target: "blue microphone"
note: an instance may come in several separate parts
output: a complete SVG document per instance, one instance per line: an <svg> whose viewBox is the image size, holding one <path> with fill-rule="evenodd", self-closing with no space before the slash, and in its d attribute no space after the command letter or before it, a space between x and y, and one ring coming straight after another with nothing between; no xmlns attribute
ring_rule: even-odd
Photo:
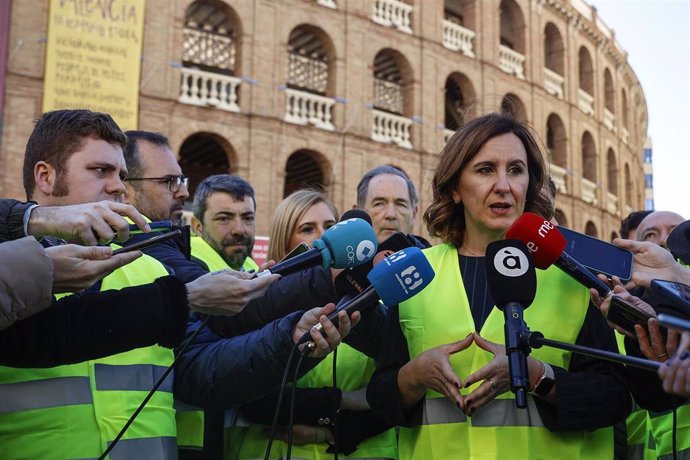
<svg viewBox="0 0 690 460"><path fill-rule="evenodd" d="M435 274L430 264L420 249L416 247L410 247L397 252L385 258L371 270L368 276L371 285L349 301L340 306L327 318L337 326L337 319L340 311L345 311L349 314L374 305L380 300L387 306L395 305L412 297L426 287L433 279ZM300 339L298 344L306 343L312 339L308 330ZM322 329L320 322L314 327L318 330Z"/></svg>
<svg viewBox="0 0 690 460"><path fill-rule="evenodd" d="M256 276L263 276L271 274L279 274L283 276L298 272L304 269L320 265L325 269L336 268L340 269L353 267L370 261L377 254L378 242L374 229L364 220L357 218L352 218L338 223L324 232L321 239L317 239L312 242L312 248L301 254L279 263L267 270L261 272Z"/></svg>

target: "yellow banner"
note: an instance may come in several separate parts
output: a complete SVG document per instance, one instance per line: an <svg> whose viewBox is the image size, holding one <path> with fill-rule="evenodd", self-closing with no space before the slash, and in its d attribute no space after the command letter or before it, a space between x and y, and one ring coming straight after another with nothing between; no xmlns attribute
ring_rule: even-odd
<svg viewBox="0 0 690 460"><path fill-rule="evenodd" d="M50 7L43 103L43 112L59 109L87 109L110 114L123 130L138 129L138 101L145 4L145 0L50 0Z"/></svg>

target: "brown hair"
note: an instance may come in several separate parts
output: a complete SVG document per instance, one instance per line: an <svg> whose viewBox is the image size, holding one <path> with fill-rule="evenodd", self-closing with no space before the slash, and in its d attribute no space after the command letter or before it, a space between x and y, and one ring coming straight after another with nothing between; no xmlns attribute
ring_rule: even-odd
<svg viewBox="0 0 690 460"><path fill-rule="evenodd" d="M23 185L28 199L31 199L35 187L34 168L39 161L44 161L56 169L56 189L53 193L58 196L67 194L66 175L67 175L66 164L71 155L80 149L86 138L93 138L105 141L113 145L118 145L124 150L126 143L126 137L110 115L86 110L56 110L44 114L36 121L35 126L27 142L23 167Z"/></svg>
<svg viewBox="0 0 690 460"><path fill-rule="evenodd" d="M466 226L463 205L454 203L452 194L458 183L460 174L467 164L478 154L480 149L491 139L504 134L513 133L519 138L526 150L529 181L524 211L545 215L549 207L548 198L544 196L542 189L546 175L543 157L538 143L528 126L505 113L492 113L475 119L461 126L447 142L440 154L438 164L432 181L433 201L424 214L424 220L431 235L457 247L461 246Z"/></svg>

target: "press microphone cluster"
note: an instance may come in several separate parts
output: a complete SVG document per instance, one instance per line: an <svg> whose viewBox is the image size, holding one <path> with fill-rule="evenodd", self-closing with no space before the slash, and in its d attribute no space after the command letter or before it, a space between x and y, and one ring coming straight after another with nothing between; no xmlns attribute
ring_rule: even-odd
<svg viewBox="0 0 690 460"><path fill-rule="evenodd" d="M283 276L298 272L305 269L319 265L325 269L332 268L342 269L356 266L370 261L377 253L378 243L376 235L371 225L361 218L353 218L342 221L325 231L320 239L312 241L312 248L302 254L281 262L268 269L257 274L257 276L264 276L272 274L279 274Z"/></svg>
<svg viewBox="0 0 690 460"><path fill-rule="evenodd" d="M337 326L338 315L342 310L350 315L355 312L374 305L380 300L387 306L395 305L412 297L425 288L433 279L435 275L433 269L420 249L415 247L409 247L386 257L371 270L367 277L371 284L358 295L338 307L338 309L329 315L328 319ZM300 339L298 345L311 341L310 332L306 332ZM321 330L320 323L315 326L316 330Z"/></svg>
<svg viewBox="0 0 690 460"><path fill-rule="evenodd" d="M603 299L612 294L611 289L580 263L565 252L566 240L554 224L536 214L526 212L520 216L506 232L506 239L516 239L522 241L528 249L536 268L546 269L553 264L587 288L594 288Z"/></svg>
<svg viewBox="0 0 690 460"><path fill-rule="evenodd" d="M510 380L511 388L516 398L516 404L518 408L527 408L527 400L526 396L529 389L529 383L527 363L527 355L522 344L521 333L528 330L523 318L523 310L529 307L535 298L537 285L535 268L530 258L528 248L522 241L515 239L494 241L487 246L485 263L488 287L497 308L503 311L505 320L504 333L506 351L509 361Z"/></svg>

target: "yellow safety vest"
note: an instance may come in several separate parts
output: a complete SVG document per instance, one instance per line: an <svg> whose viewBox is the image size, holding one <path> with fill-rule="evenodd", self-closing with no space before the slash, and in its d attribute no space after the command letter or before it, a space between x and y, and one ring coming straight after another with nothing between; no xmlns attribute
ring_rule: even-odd
<svg viewBox="0 0 690 460"><path fill-rule="evenodd" d="M375 369L375 361L344 343L338 347L337 366L337 386L345 391L357 390L367 385ZM225 432L225 460L247 460L263 458L267 444L267 438L263 431L268 427L251 423L248 427L233 427ZM339 454L339 458L352 459L397 459L397 451L395 430L392 429L361 442L356 451L348 455ZM297 382L297 386L303 388L318 388L332 385L333 354L331 354ZM293 460L316 460L333 458L333 453L326 453L329 446L326 442L318 444L293 445L291 455ZM287 452L287 444L281 441L275 440L271 450L271 459L285 459Z"/></svg>
<svg viewBox="0 0 690 460"><path fill-rule="evenodd" d="M3 460L19 458L53 458L68 459L97 458L116 436L153 386L173 360L173 351L159 346L149 346L95 360L45 369L24 369L0 367L0 456ZM173 375L170 374L109 455L110 460L135 458L162 459L177 458L175 414L172 395ZM154 259L145 255L102 279L101 291L146 284L168 274L165 268Z"/></svg>
<svg viewBox="0 0 690 460"><path fill-rule="evenodd" d="M201 450L204 446L204 433L205 425L203 409L192 405L187 404L179 400L175 400L175 407L177 411L176 417L178 429L178 444L181 448ZM209 271L216 271L230 268L222 257L202 238L196 235L192 235L190 239L192 257L204 263ZM244 271L259 270L258 266L249 256L243 264Z"/></svg>
<svg viewBox="0 0 690 460"><path fill-rule="evenodd" d="M673 459L673 411L669 411L660 413L649 411L651 429L655 446L657 458L664 460L669 460ZM685 460L690 459L690 402L686 402L677 408L676 449L678 459Z"/></svg>
<svg viewBox="0 0 690 460"><path fill-rule="evenodd" d="M528 409L517 409L513 393L509 391L499 396L469 418L446 398L428 389L423 405L423 420L421 426L400 429L399 449L400 459L458 459L471 458L494 459L553 459L598 458L610 460L613 456L613 431L610 427L593 431L550 432L543 424L532 395L528 395ZM423 250L437 275L421 293L400 304L400 326L407 340L410 358L414 358L428 349L464 338L475 329L474 323L459 268L457 249L448 243ZM524 313L525 320L531 330L543 332L547 338L574 344L588 311L589 292L557 268L553 267L545 271L537 270L537 294L533 303ZM473 344L467 349L451 356L450 363L461 380L492 361L493 355ZM495 343L504 344L504 320L502 311L494 308L486 320L480 332L483 337ZM571 352L544 347L532 351L533 357L556 366L568 368ZM461 391L466 395L480 383Z"/></svg>
<svg viewBox="0 0 690 460"><path fill-rule="evenodd" d="M229 268L228 264L224 260L213 247L212 247L201 237L193 234L190 239L192 257L197 259L206 264L209 271L216 271ZM259 266L251 257L247 257L243 263L242 269L247 272L259 270Z"/></svg>

